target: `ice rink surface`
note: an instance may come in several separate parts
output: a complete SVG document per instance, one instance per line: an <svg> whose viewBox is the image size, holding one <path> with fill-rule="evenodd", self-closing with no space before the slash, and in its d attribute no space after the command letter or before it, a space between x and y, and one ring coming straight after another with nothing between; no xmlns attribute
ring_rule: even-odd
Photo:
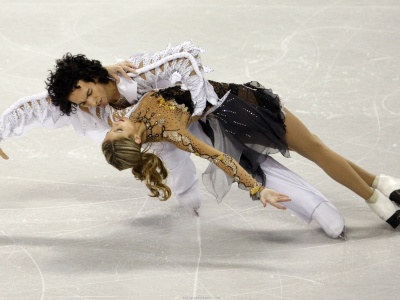
<svg viewBox="0 0 400 300"><path fill-rule="evenodd" d="M202 186L202 205L197 218L182 210L174 197L165 203L148 197L144 185L133 180L129 171L119 172L106 164L98 145L86 138L76 136L71 127L56 130L36 129L22 138L7 139L0 145L11 159L0 164L0 299L141 299L247 299L323 300L350 299L371 300L398 299L400 292L400 231L393 230L370 210L363 200L331 179L314 164L294 153L290 159L274 156L283 164L304 177L326 195L345 216L348 233L348 241L329 239L315 223L306 224L288 211L283 212L250 200L247 193L233 186L230 193L219 205ZM304 0L263 1L213 0L159 1L0 0L0 72L1 112L18 99L44 90L44 81L55 60L67 52L82 53L107 65L136 52L157 51L189 39L207 50L202 61L214 70L209 79L239 83L256 80L271 88L286 101L286 106L333 149L371 172L400 176L400 2L393 0L338 1ZM199 178L208 163L194 156Z"/></svg>

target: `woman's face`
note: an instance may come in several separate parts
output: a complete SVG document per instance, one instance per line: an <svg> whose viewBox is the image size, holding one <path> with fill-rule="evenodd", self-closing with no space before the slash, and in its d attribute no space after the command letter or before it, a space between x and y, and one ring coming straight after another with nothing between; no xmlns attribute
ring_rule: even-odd
<svg viewBox="0 0 400 300"><path fill-rule="evenodd" d="M110 141L121 138L126 138L131 137L138 131L137 124L139 123L135 123L130 120L130 119L126 118L122 118L117 121L112 123L112 129L107 133L105 138L104 141Z"/></svg>
<svg viewBox="0 0 400 300"><path fill-rule="evenodd" d="M109 103L107 95L103 85L99 84L100 83L87 82L79 80L77 84L77 88L71 93L69 97L69 101L81 107L105 107Z"/></svg>

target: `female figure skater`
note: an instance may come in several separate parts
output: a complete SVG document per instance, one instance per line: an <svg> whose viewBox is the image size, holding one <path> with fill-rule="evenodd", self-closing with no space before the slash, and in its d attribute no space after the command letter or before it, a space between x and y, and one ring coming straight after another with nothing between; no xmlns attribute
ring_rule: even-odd
<svg viewBox="0 0 400 300"><path fill-rule="evenodd" d="M254 164L260 156L279 151L286 157L290 148L318 164L334 179L352 190L365 199L373 211L395 229L400 222L400 212L390 200L378 189L371 189L372 185L392 196L397 193L396 180L389 177L376 177L332 151L315 136L286 108L282 108L279 98L256 82L244 85L214 83L216 89L224 98L220 103L204 113L210 119L217 118L222 128L222 134L236 147L240 147L246 163L250 162L250 167L254 169ZM106 135L102 149L107 161L119 170L131 168L135 177L145 181L153 196L161 196L164 200L169 197L169 190L162 181L166 178L166 172L161 161L153 154L140 151L143 142L151 143L163 141L169 142L181 149L208 159L249 190L251 195L258 191L260 184L246 174L232 157L204 144L190 133L187 128L196 110L188 112L189 102L181 96L179 102L187 104L176 104L175 94L163 91L158 94L148 94L131 110L129 119L124 119L112 124L112 130ZM261 200L264 205L269 201L275 205L280 196L269 196L266 192ZM77 91L82 95L84 91Z"/></svg>
<svg viewBox="0 0 400 300"><path fill-rule="evenodd" d="M219 167L237 182L241 184L250 192L250 196L257 196L265 207L268 203L279 209L287 209L279 203L291 201L289 197L273 190L265 188L241 167L233 158L210 146L198 139L187 130L193 111L189 111L188 107L183 104L179 104L173 99L167 100L160 94L169 94L167 93L150 92L144 96L136 106L130 118L122 118L112 124L112 128L107 134L102 146L103 152L108 162L119 170L131 168L136 178L145 182L150 191L150 196L166 200L171 196L171 190L164 182L168 173L162 162L155 154L140 150L143 143L168 142L173 144L180 149L209 160Z"/></svg>

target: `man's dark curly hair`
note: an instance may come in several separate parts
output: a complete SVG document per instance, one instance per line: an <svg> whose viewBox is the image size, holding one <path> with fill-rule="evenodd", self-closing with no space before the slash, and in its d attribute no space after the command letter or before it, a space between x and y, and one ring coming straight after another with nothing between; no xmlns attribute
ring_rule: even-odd
<svg viewBox="0 0 400 300"><path fill-rule="evenodd" d="M107 70L104 68L98 60L90 60L83 54L72 55L71 53L66 53L61 59L57 59L54 72L51 71L45 83L52 103L60 108L61 112L69 116L72 112L76 110L76 105L68 100L69 95L77 88L77 84L80 79L86 82L95 82L96 79L100 83L106 84L110 81Z"/></svg>

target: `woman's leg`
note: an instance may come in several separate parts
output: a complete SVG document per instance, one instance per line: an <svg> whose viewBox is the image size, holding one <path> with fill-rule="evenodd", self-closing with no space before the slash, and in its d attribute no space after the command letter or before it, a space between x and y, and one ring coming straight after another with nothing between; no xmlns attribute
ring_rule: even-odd
<svg viewBox="0 0 400 300"><path fill-rule="evenodd" d="M357 172L347 160L332 150L327 146L317 137L309 131L307 127L296 117L292 114L289 110L285 109L286 140L290 149L295 151L301 155L314 162L324 170L331 178L350 189L364 199L372 197L373 191L367 183ZM366 179L370 181L370 177Z"/></svg>
<svg viewBox="0 0 400 300"><path fill-rule="evenodd" d="M380 218L384 220L394 228L400 226L400 210L397 210L393 203L383 194L377 190L374 191L371 187L374 175L370 174L333 151L327 146L317 137L309 131L303 123L299 120L289 111L285 109L286 116L285 120L286 130L286 137L287 143L290 149L309 159L314 162L319 166L333 179L351 190L367 201L369 206Z"/></svg>
<svg viewBox="0 0 400 300"><path fill-rule="evenodd" d="M346 160L347 162L353 169L364 181L369 187L372 187L374 181L376 177L377 176L365 170L359 166L347 159ZM323 143L318 137L314 135L315 139L316 137L323 145Z"/></svg>
<svg viewBox="0 0 400 300"><path fill-rule="evenodd" d="M363 169L359 166L352 162L346 159L346 160L348 163L366 183L369 187L372 187L372 185L376 177L377 176Z"/></svg>
<svg viewBox="0 0 400 300"><path fill-rule="evenodd" d="M377 189L392 201L400 205L400 178L396 178L388 175L381 174L377 176L363 169L359 166L352 162L346 159L348 163L359 176L367 183L367 185L375 189Z"/></svg>
<svg viewBox="0 0 400 300"><path fill-rule="evenodd" d="M367 185L375 189L377 189L392 201L400 205L400 178L396 178L388 175L381 174L377 176L363 169L359 166L352 162L346 159L348 163L359 176L365 181Z"/></svg>

